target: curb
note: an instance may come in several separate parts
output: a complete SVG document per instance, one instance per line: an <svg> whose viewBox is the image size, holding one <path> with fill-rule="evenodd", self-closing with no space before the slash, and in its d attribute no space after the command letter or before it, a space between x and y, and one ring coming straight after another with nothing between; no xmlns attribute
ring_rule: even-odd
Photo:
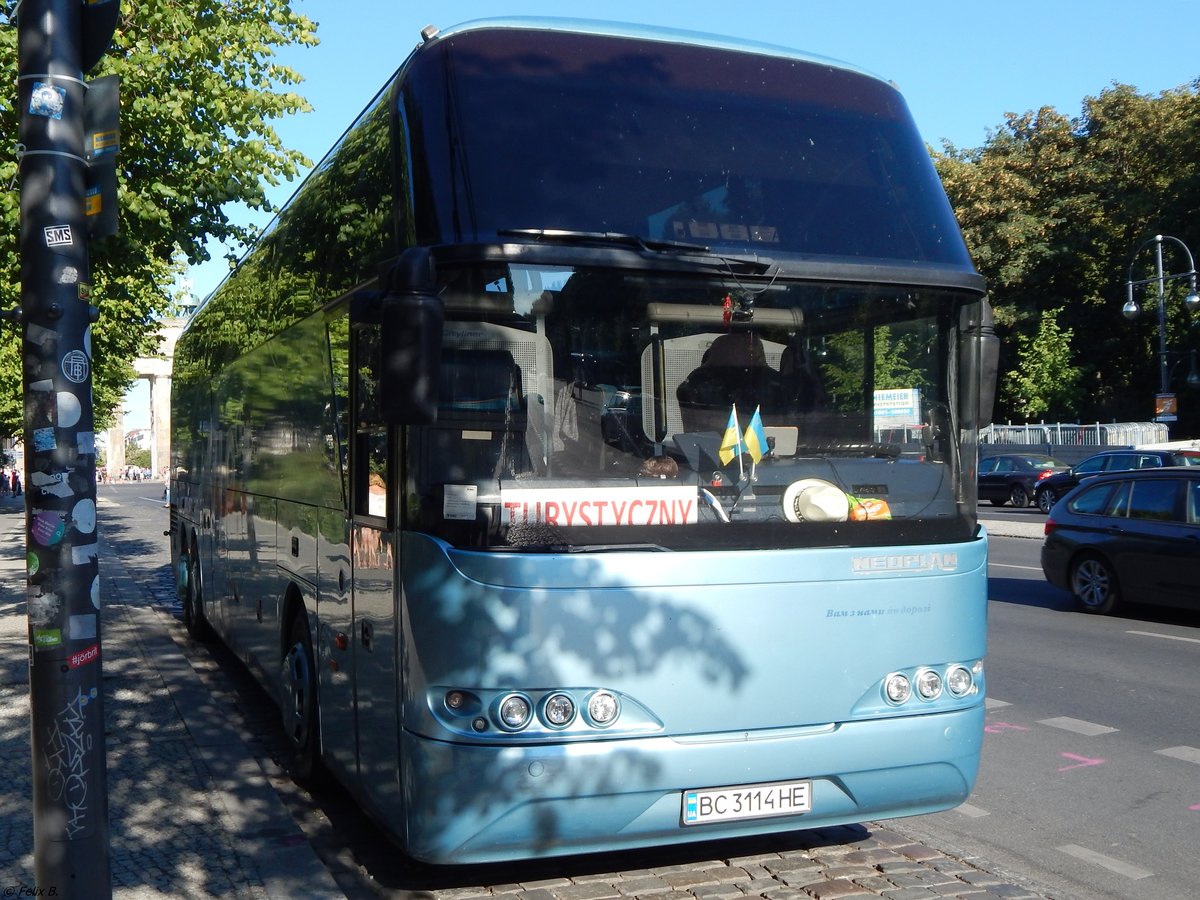
<svg viewBox="0 0 1200 900"><path fill-rule="evenodd" d="M979 521L986 529L989 536L1024 538L1042 540L1044 536L1044 518L1036 522L1015 522L1008 520L988 519L980 515Z"/></svg>

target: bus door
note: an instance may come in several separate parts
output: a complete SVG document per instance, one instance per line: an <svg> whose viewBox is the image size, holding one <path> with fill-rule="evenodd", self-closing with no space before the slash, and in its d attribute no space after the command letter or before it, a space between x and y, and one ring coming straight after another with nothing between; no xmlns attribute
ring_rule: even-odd
<svg viewBox="0 0 1200 900"><path fill-rule="evenodd" d="M352 330L352 419L350 481L352 515L351 536L353 642L354 646L359 776L364 792L384 814L395 814L399 808L399 679L397 625L397 456L396 429L385 424L379 411L379 325L362 323Z"/></svg>
<svg viewBox="0 0 1200 900"><path fill-rule="evenodd" d="M348 785L356 785L358 778L358 743L355 694L356 664L353 576L351 540L354 523L350 509L348 469L350 463L351 413L350 317L344 309L326 324L332 383L329 410L328 443L337 449L329 464L341 475L342 503L323 511L319 525L317 615L319 626L315 641L321 733L321 751L324 763Z"/></svg>

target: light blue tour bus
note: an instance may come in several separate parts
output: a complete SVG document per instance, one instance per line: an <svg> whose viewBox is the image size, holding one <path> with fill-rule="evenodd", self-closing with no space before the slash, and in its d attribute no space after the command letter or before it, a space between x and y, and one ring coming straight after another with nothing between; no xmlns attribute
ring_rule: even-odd
<svg viewBox="0 0 1200 900"><path fill-rule="evenodd" d="M695 34L593 23L513 19L424 31L416 48L191 321L175 353L170 535L186 625L197 639L219 634L278 698L300 778L320 761L415 859L450 865L756 835L944 810L963 802L975 782L983 733L987 539L976 519L976 433L989 402L994 346L984 291L924 144L895 86L845 64L785 49ZM919 394L909 423L876 414L876 390Z"/></svg>

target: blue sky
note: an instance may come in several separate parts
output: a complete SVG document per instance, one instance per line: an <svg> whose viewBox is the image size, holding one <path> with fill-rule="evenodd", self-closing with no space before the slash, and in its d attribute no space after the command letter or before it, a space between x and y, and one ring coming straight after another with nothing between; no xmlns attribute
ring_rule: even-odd
<svg viewBox="0 0 1200 900"><path fill-rule="evenodd" d="M317 161L418 42L420 29L430 23L442 28L476 19L509 15L578 16L691 29L782 45L847 61L895 82L905 95L925 139L937 149L945 139L960 147L980 146L1006 115L1050 105L1069 117L1079 115L1083 100L1120 81L1152 94L1200 79L1200 4L1192 0L1166 0L1144 7L1113 0L906 0L843 2L796 0L744 0L740 3L709 0L613 0L585 3L562 0L433 0L424 4L403 0L293 0L293 7L318 23L319 47L282 50L280 58L306 77L297 90L312 102L314 112L276 123L284 142ZM192 272L195 293L201 297L214 287L226 269L220 260ZM271 197L278 203L285 201L297 185L284 183Z"/></svg>
<svg viewBox="0 0 1200 900"><path fill-rule="evenodd" d="M282 50L280 58L306 77L297 90L311 101L314 112L276 123L284 142L317 161L417 43L421 27L430 24L443 28L475 19L509 15L574 16L684 28L787 46L850 62L895 82L904 93L924 138L937 149L945 138L958 147L978 147L1009 113L1049 106L1070 117L1079 116L1084 97L1096 95L1114 82L1131 84L1142 92L1155 93L1190 83L1200 76L1200 1L1166 0L1144 6L1113 0L906 0L844 2L797 0L687 0L612 0L584 3L563 0L430 0L293 0L293 7L318 23L319 47ZM195 295L204 297L228 268L219 260L191 271ZM143 403L132 397L127 403L127 422L136 422ZM285 201L297 185L284 183L271 197L276 204Z"/></svg>

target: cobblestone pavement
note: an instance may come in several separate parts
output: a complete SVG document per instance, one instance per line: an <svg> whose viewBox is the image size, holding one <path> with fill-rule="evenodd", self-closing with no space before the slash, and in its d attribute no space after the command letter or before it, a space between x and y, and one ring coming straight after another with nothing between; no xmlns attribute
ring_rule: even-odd
<svg viewBox="0 0 1200 900"><path fill-rule="evenodd" d="M620 900L641 897L687 897L696 900L737 900L744 897L760 897L766 900L841 900L845 898L888 898L892 900L917 900L921 898L1042 898L1053 896L986 868L982 861L957 859L935 849L913 842L896 830L872 825L809 832L783 850L742 855L731 854L662 866L543 879L522 883L437 889L438 900L471 900L482 897L518 897L524 900Z"/></svg>
<svg viewBox="0 0 1200 900"><path fill-rule="evenodd" d="M927 898L1053 898L1062 896L976 858L955 856L905 836L902 823L807 831L777 838L664 848L637 853L453 870L432 869L405 862L335 785L299 789L279 764L281 741L270 702L228 652L189 644L182 629L159 523L141 533L101 516L102 630L113 895L122 900L166 897L414 897L453 900L493 897L526 900L626 900L643 897L678 900L886 898L892 900ZM35 888L33 860L26 620L24 598L24 511L18 500L0 497L0 892L12 897Z"/></svg>
<svg viewBox="0 0 1200 900"><path fill-rule="evenodd" d="M101 627L112 886L116 898L205 897L273 898L341 896L338 887L296 825L236 727L201 687L176 640L183 638L180 624L147 583L133 578L101 534ZM0 894L6 897L70 895L65 886L36 884L34 877L27 622L24 599L25 583L24 509L19 499L0 498ZM95 895L86 888L76 896Z"/></svg>

